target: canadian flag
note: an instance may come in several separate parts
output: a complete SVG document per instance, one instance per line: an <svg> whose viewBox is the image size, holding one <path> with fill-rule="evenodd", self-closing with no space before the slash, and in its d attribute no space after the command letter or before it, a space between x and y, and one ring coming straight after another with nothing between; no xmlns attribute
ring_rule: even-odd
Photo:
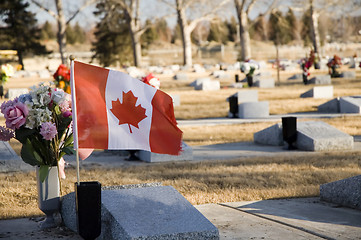
<svg viewBox="0 0 361 240"><path fill-rule="evenodd" d="M78 144L79 149L85 148L104 149L134 149L145 150L157 153L177 155L181 149L181 145L182 131L178 128L174 115L173 105L171 97L165 93L138 80L133 78L126 74L121 72L94 66L76 61L74 61L73 74L73 90L75 94L76 114L76 127L78 133L74 142Z"/></svg>

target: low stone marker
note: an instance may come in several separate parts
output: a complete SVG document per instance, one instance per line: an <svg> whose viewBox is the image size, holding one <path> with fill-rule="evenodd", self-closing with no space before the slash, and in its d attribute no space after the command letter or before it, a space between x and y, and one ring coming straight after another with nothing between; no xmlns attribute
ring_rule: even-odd
<svg viewBox="0 0 361 240"><path fill-rule="evenodd" d="M300 95L301 98L333 98L333 86L317 86L319 87L314 87L306 92Z"/></svg>
<svg viewBox="0 0 361 240"><path fill-rule="evenodd" d="M180 106L181 105L180 96L181 95L170 95L173 101L173 106Z"/></svg>
<svg viewBox="0 0 361 240"><path fill-rule="evenodd" d="M256 143L268 145L279 146L283 146L284 144L282 133L282 125L283 124L279 123L269 127L258 132L254 133L254 142Z"/></svg>
<svg viewBox="0 0 361 240"><path fill-rule="evenodd" d="M340 113L356 113L360 114L361 112L361 98L355 97L343 97L339 99L340 109Z"/></svg>
<svg viewBox="0 0 361 240"><path fill-rule="evenodd" d="M194 207L176 190L170 186L156 186L152 187L145 187L125 189L102 190L102 225L101 234L98 239L118 239L131 240L152 239L162 240L169 239L219 239L219 233L217 228ZM74 192L63 197L61 210L65 226L76 232L75 196Z"/></svg>
<svg viewBox="0 0 361 240"><path fill-rule="evenodd" d="M229 79L230 77L230 75L224 71L222 70L217 70L212 73L212 74L215 78L224 79Z"/></svg>
<svg viewBox="0 0 361 240"><path fill-rule="evenodd" d="M310 79L308 83L310 84L323 85L330 85L331 83L331 79L330 75L316 75L316 76Z"/></svg>
<svg viewBox="0 0 361 240"><path fill-rule="evenodd" d="M355 208L361 210L361 175L352 177L333 182L320 185L320 198L321 200L337 204L348 207Z"/></svg>
<svg viewBox="0 0 361 240"><path fill-rule="evenodd" d="M256 90L246 90L242 91L239 91L236 93L230 96L231 97L237 97L237 100L238 104L245 102L258 102L258 91Z"/></svg>
<svg viewBox="0 0 361 240"><path fill-rule="evenodd" d="M25 163L15 152L9 144L9 143L4 141L0 141L0 172L10 172L23 171L32 170L36 169L34 167L30 165Z"/></svg>
<svg viewBox="0 0 361 240"><path fill-rule="evenodd" d="M261 77L263 78L257 77L254 80L254 85L255 87L264 88L274 88L275 86L275 82L273 78L267 77L269 78Z"/></svg>
<svg viewBox="0 0 361 240"><path fill-rule="evenodd" d="M263 101L259 102L244 102L238 105L238 117L244 119L262 118L266 118L269 117L269 105L268 101Z"/></svg>
<svg viewBox="0 0 361 240"><path fill-rule="evenodd" d="M354 71L345 71L341 73L340 77L343 78L352 78L352 79L356 78L356 72Z"/></svg>
<svg viewBox="0 0 361 240"><path fill-rule="evenodd" d="M349 150L353 149L354 143L353 137L345 133L344 133L328 124L320 121L309 121L305 122L297 122L297 140L295 145L299 150L312 151L322 151L345 150ZM254 134L254 140L256 143L270 145L279 146L283 145L282 128L282 124L277 124L272 126L258 132Z"/></svg>
<svg viewBox="0 0 361 240"><path fill-rule="evenodd" d="M9 88L7 94L4 96L9 99L13 99L19 96L20 95L29 93L29 90L26 88Z"/></svg>
<svg viewBox="0 0 361 240"><path fill-rule="evenodd" d="M194 87L198 86L202 83L204 82L211 81L211 79L207 77L208 78L199 78L194 81L193 82L189 84L189 86L193 86Z"/></svg>
<svg viewBox="0 0 361 240"><path fill-rule="evenodd" d="M325 103L318 106L318 112L327 113L339 113L340 111L340 107L339 98L335 98Z"/></svg>
<svg viewBox="0 0 361 240"><path fill-rule="evenodd" d="M213 91L220 90L220 82L218 81L205 81L203 82L199 85L195 86L195 90L209 91Z"/></svg>
<svg viewBox="0 0 361 240"><path fill-rule="evenodd" d="M141 150L138 152L138 156L142 161L149 162L161 162L180 161L189 161L193 160L193 151L191 147L189 146L184 142L182 142L182 149L180 155L176 155L160 154L154 153L147 151Z"/></svg>
<svg viewBox="0 0 361 240"><path fill-rule="evenodd" d="M309 121L307 122L301 122L297 123L297 141L296 145L298 149L302 150L311 151L348 150L353 149L354 143L353 137L343 132L324 122L318 121Z"/></svg>
<svg viewBox="0 0 361 240"><path fill-rule="evenodd" d="M301 73L297 74L295 74L292 76L287 79L289 80L302 80L303 78L303 74Z"/></svg>
<svg viewBox="0 0 361 240"><path fill-rule="evenodd" d="M185 73L177 73L173 78L176 80L184 81L188 80L188 75Z"/></svg>

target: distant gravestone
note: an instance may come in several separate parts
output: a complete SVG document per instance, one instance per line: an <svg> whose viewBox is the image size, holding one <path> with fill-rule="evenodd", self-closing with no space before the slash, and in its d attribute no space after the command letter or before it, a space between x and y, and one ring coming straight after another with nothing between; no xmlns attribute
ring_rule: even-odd
<svg viewBox="0 0 361 240"><path fill-rule="evenodd" d="M331 83L331 79L330 75L316 75L316 76L310 79L308 83L310 84L323 85L330 85Z"/></svg>
<svg viewBox="0 0 361 240"><path fill-rule="evenodd" d="M170 69L163 69L163 71L161 73L165 75L174 75L174 71Z"/></svg>
<svg viewBox="0 0 361 240"><path fill-rule="evenodd" d="M142 161L149 162L163 162L182 161L192 161L193 159L193 151L191 147L186 144L187 143L182 142L182 149L180 155L176 155L160 154L154 153L147 151L141 150L138 152L138 156Z"/></svg>
<svg viewBox="0 0 361 240"><path fill-rule="evenodd" d="M325 103L318 106L318 112L327 113L339 113L340 111L340 107L339 98L335 98Z"/></svg>
<svg viewBox="0 0 361 240"><path fill-rule="evenodd" d="M102 227L101 234L98 239L117 239L132 240L155 239L159 240L174 239L219 239L219 233L217 228L194 207L176 190L170 186L157 186L153 187L144 187L127 189L111 190L102 190ZM75 193L71 193L63 197L62 204L62 216L66 216L64 221L65 225L71 229L75 228L68 223L74 223L75 197ZM74 217L69 218L67 214Z"/></svg>
<svg viewBox="0 0 361 240"><path fill-rule="evenodd" d="M317 151L340 150L349 150L353 149L354 143L353 137L339 130L324 122L318 121L320 122L310 121L306 122L297 122L297 141L296 145L298 149L310 151Z"/></svg>
<svg viewBox="0 0 361 240"><path fill-rule="evenodd" d="M188 75L185 73L177 73L174 77L175 80L185 81L188 80Z"/></svg>
<svg viewBox="0 0 361 240"><path fill-rule="evenodd" d="M326 151L345 150L349 150L353 149L354 143L353 137L347 134L342 132L326 123L319 121L309 121L305 122L297 122L297 138L295 146L300 150L311 151ZM261 144L278 146L283 145L282 129L282 125L279 123L258 132L254 134L254 142Z"/></svg>
<svg viewBox="0 0 361 240"><path fill-rule="evenodd" d="M258 91L256 90L245 90L243 91L239 91L234 95L236 95L238 100L237 99L238 104L245 102L258 102Z"/></svg>
<svg viewBox="0 0 361 240"><path fill-rule="evenodd" d="M172 99L173 102L173 106L180 106L181 105L180 96L178 95L170 95Z"/></svg>
<svg viewBox="0 0 361 240"><path fill-rule="evenodd" d="M289 80L302 80L303 78L303 74L301 73L297 74L295 74L292 76L287 79Z"/></svg>
<svg viewBox="0 0 361 240"><path fill-rule="evenodd" d="M356 78L356 72L354 71L345 71L341 73L340 77L343 78L349 78L353 79Z"/></svg>
<svg viewBox="0 0 361 240"><path fill-rule="evenodd" d="M175 72L180 70L180 66L178 65L172 65L171 64L170 69Z"/></svg>
<svg viewBox="0 0 361 240"><path fill-rule="evenodd" d="M39 78L45 79L46 78L51 78L52 77L48 70L40 70L42 71L38 71Z"/></svg>
<svg viewBox="0 0 361 240"><path fill-rule="evenodd" d="M218 81L205 81L203 82L199 85L195 86L195 90L209 91L213 91L220 90L220 82Z"/></svg>
<svg viewBox="0 0 361 240"><path fill-rule="evenodd" d="M333 96L333 86L317 86L319 87L314 87L308 91L300 95L301 98L310 98L308 97L315 98L332 98Z"/></svg>
<svg viewBox="0 0 361 240"><path fill-rule="evenodd" d="M361 210L361 175L356 176L340 180L333 182L320 185L320 198L321 200L329 202L343 206L354 208Z"/></svg>
<svg viewBox="0 0 361 240"><path fill-rule="evenodd" d="M202 85L200 84L207 81L211 81L211 79L207 77L205 78L199 78L194 81L191 83L190 82L190 86L196 87L197 86Z"/></svg>
<svg viewBox="0 0 361 240"><path fill-rule="evenodd" d="M266 118L269 117L269 105L268 101L262 101L260 102L246 102L239 104L238 109L238 117L244 119L262 118Z"/></svg>
<svg viewBox="0 0 361 240"><path fill-rule="evenodd" d="M5 97L9 99L13 99L23 94L25 94L29 93L29 90L26 88L10 88L5 96Z"/></svg>
<svg viewBox="0 0 361 240"><path fill-rule="evenodd" d="M12 172L23 171L34 170L34 167L28 164L27 164L17 155L8 142L2 141L0 141L0 172Z"/></svg>
<svg viewBox="0 0 361 240"><path fill-rule="evenodd" d="M339 102L340 106L340 113L356 113L360 114L361 112L361 98L349 97L341 97Z"/></svg>
<svg viewBox="0 0 361 240"><path fill-rule="evenodd" d="M224 79L229 79L230 77L230 75L224 71L222 70L217 70L212 73L212 74L215 78Z"/></svg>
<svg viewBox="0 0 361 240"><path fill-rule="evenodd" d="M254 133L254 142L256 143L263 144L267 145L280 146L284 145L282 133L282 125L283 124L279 123L269 127L258 132Z"/></svg>
<svg viewBox="0 0 361 240"><path fill-rule="evenodd" d="M274 88L275 86L275 82L273 78L260 78L256 77L254 80L254 85L255 87L264 88Z"/></svg>

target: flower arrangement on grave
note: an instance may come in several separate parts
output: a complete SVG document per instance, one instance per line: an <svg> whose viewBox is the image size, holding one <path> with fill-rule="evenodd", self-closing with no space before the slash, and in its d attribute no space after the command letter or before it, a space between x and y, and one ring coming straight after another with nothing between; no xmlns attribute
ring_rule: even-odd
<svg viewBox="0 0 361 240"><path fill-rule="evenodd" d="M66 93L70 94L71 91L70 86L70 70L66 65L62 64L61 64L53 75L55 84L57 88L63 89Z"/></svg>
<svg viewBox="0 0 361 240"><path fill-rule="evenodd" d="M303 72L302 77L303 77L303 81L305 85L308 83L308 78L310 75L310 74L309 70L313 63L313 59L311 58L306 58L308 57L301 59L301 65L300 63Z"/></svg>
<svg viewBox="0 0 361 240"><path fill-rule="evenodd" d="M342 66L341 58L336 55L334 55L334 57L330 59L328 63L327 64L327 65L329 69L329 73L331 76L332 77L339 77L340 75L340 74L336 69L340 67L341 64Z"/></svg>
<svg viewBox="0 0 361 240"><path fill-rule="evenodd" d="M0 74L0 85L1 85L8 81L8 80L14 73L14 67L13 69L12 65L8 64L3 64L5 65L1 65Z"/></svg>
<svg viewBox="0 0 361 240"><path fill-rule="evenodd" d="M22 144L21 153L21 157L23 161L33 166L39 166L40 179L42 183L47 176L49 168L57 165L60 177L64 178L64 161L62 157L66 154L71 154L74 152L73 147L73 137L71 125L72 121L71 96L60 89L53 88L44 84L32 87L29 93L21 95L13 100L3 102L1 106L1 113L3 113L6 121L6 126L0 126L0 141L8 141L13 138L17 140Z"/></svg>
<svg viewBox="0 0 361 240"><path fill-rule="evenodd" d="M154 88L159 89L160 85L160 80L151 73L150 72L147 76L143 77L142 77L141 81L142 81L147 84L154 87Z"/></svg>

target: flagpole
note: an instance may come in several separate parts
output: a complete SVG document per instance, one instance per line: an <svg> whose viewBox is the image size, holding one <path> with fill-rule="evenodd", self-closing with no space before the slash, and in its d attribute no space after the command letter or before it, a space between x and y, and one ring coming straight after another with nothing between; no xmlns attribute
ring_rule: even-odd
<svg viewBox="0 0 361 240"><path fill-rule="evenodd" d="M76 152L76 167L77 177L77 181L78 187L80 184L80 180L79 161L79 157L78 138L77 117L76 99L75 92L74 73L74 59L75 59L73 55L70 55L69 60L70 58L71 64L71 74L70 83L71 87L72 105L72 109L73 115L72 113L73 121L73 133L74 145Z"/></svg>

